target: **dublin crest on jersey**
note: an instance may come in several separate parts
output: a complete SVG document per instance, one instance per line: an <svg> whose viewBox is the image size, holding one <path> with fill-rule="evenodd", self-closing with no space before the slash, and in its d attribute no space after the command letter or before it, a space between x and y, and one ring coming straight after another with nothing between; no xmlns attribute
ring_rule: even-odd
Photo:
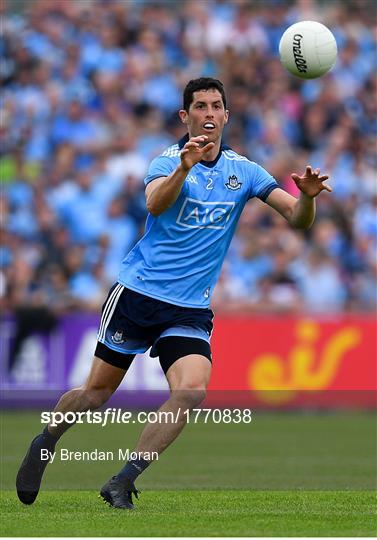
<svg viewBox="0 0 377 540"><path fill-rule="evenodd" d="M239 182L237 176L233 174L234 175L229 176L228 179L228 183L225 184L226 187L231 190L238 190L242 186L242 182Z"/></svg>
<svg viewBox="0 0 377 540"><path fill-rule="evenodd" d="M124 341L122 331L116 331L112 337L111 338L114 343L119 344L124 343Z"/></svg>

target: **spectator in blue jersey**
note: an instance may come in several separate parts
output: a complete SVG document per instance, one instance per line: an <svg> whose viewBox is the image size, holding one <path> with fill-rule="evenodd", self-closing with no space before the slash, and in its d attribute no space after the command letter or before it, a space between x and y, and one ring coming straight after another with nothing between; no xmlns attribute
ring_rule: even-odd
<svg viewBox="0 0 377 540"><path fill-rule="evenodd" d="M177 437L187 421L186 411L198 406L204 399L212 368L210 341L213 313L209 307L210 299L229 245L244 206L250 198L257 197L279 212L293 227L306 229L312 225L315 215L315 198L323 190L332 191L324 182L329 177L308 165L304 173L290 175L301 193L297 199L279 187L277 181L262 167L240 155L224 144L222 134L229 117L223 85L218 79L200 78L188 82L183 94L183 108L179 112L180 119L187 128L187 135L152 161L145 182L148 214L145 234L123 260L117 283L111 289L103 307L97 345L91 371L85 384L64 394L55 408L56 412L78 412L95 409L103 405L118 387L137 353L143 353L152 346L151 357L158 357L170 387L170 397L158 410L173 413L176 422L147 424L141 434L135 449L138 459L132 459L102 487L101 495L111 506L122 509L133 509L132 494L138 495L134 481L149 465L154 456L161 454ZM49 426L33 440L17 475L17 493L23 503L32 504L37 496L46 462L41 460L41 449L53 451L58 440L71 424L62 423L57 426Z"/></svg>

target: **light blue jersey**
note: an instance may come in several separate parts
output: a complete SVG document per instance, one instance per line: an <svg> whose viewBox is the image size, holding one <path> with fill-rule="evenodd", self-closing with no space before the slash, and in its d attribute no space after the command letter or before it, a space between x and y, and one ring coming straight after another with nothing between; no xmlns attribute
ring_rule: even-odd
<svg viewBox="0 0 377 540"><path fill-rule="evenodd" d="M223 144L215 162L199 162L189 171L180 193L174 205L157 217L148 214L145 234L124 259L122 265L118 281L133 291L179 306L207 308L210 302L210 298L220 273L221 267L242 211L247 201L254 196L264 201L278 185L275 179L260 166L233 151ZM187 136L152 161L145 182L147 184L157 178L169 176L180 163L180 150L188 140Z"/></svg>

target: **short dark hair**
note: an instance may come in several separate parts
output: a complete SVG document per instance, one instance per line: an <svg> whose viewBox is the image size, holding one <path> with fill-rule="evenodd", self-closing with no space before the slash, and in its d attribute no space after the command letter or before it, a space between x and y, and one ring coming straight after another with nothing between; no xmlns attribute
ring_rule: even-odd
<svg viewBox="0 0 377 540"><path fill-rule="evenodd" d="M206 77L195 79L189 81L186 86L183 93L183 109L188 112L190 106L193 101L193 93L200 90L217 89L221 95L224 107L226 110L226 99L225 92L223 84L220 80L212 78Z"/></svg>

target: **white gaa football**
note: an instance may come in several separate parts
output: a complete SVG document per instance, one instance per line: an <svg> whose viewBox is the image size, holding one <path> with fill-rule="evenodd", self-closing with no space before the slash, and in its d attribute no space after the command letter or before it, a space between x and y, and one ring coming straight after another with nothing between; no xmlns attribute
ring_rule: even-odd
<svg viewBox="0 0 377 540"><path fill-rule="evenodd" d="M335 38L331 31L324 25L318 22L312 21L301 21L290 26L284 33L281 38L279 45L280 58L283 65L291 74L304 79L311 79L320 77L329 71L335 63L337 55L337 47Z"/></svg>

